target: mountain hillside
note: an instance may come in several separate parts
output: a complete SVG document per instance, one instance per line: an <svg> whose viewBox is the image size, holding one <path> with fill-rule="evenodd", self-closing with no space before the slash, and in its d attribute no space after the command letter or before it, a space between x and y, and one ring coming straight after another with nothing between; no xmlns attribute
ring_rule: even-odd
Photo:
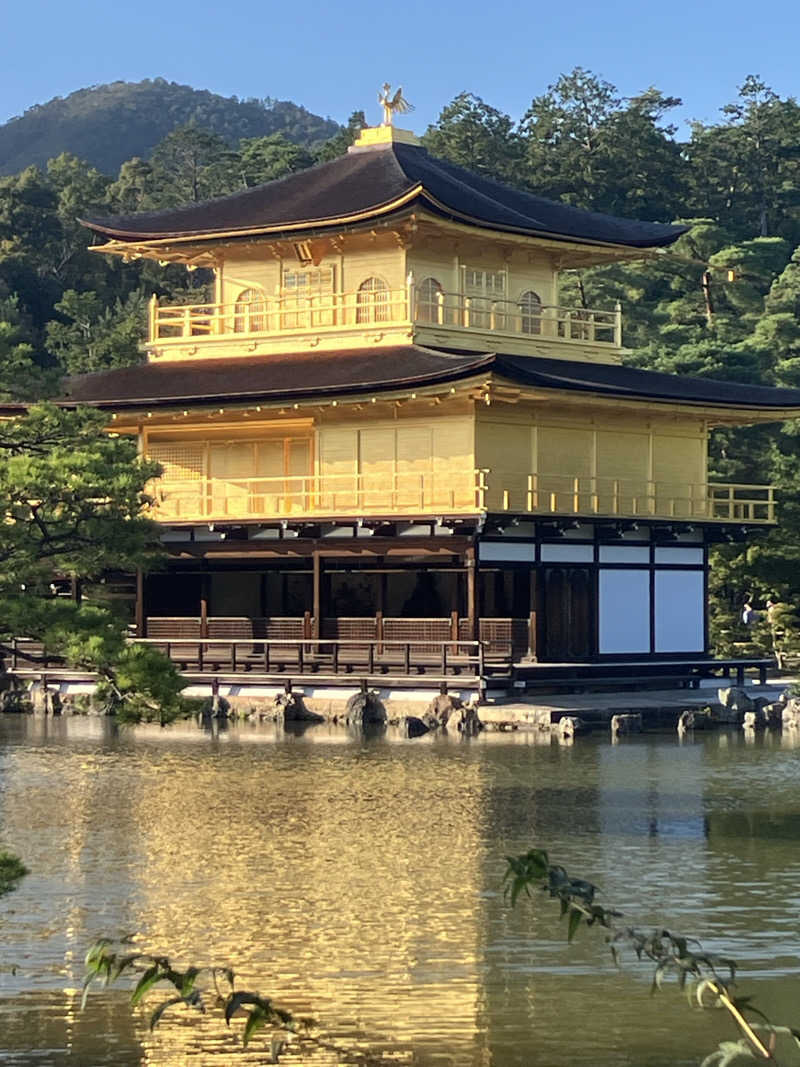
<svg viewBox="0 0 800 1067"><path fill-rule="evenodd" d="M322 118L289 101L228 98L159 78L133 83L120 81L77 91L64 98L56 98L0 125L0 174L12 174L31 164L42 165L65 150L87 161L103 172L115 176L122 162L134 156L147 157L158 142L177 127L192 121L223 136L233 147L242 137L254 137L280 133L297 144L310 145L333 136L341 128L331 120Z"/></svg>

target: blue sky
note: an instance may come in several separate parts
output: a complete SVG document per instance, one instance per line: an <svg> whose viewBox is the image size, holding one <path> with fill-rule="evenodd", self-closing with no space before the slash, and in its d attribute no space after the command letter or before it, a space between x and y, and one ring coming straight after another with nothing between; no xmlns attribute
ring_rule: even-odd
<svg viewBox="0 0 800 1067"><path fill-rule="evenodd" d="M579 0L544 5L502 0L405 0L394 5L364 0L259 0L194 0L178 3L173 0L24 0L0 0L0 122L23 111L26 107L92 84L159 76L228 95L291 98L312 111L342 121L358 107L377 123L376 89L385 80L402 84L416 110L402 123L421 132L460 90L471 90L495 106L519 118L531 100L562 73L580 65L604 76L628 96L652 84L686 102L679 118L713 120L748 73L759 73L780 95L800 95L797 52L800 41L799 0L771 0L757 5L743 0L676 0L669 4L649 0Z"/></svg>

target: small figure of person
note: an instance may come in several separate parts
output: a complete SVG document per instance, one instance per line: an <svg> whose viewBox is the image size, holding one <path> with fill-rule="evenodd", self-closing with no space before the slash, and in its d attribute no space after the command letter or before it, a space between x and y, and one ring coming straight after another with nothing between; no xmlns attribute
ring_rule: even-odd
<svg viewBox="0 0 800 1067"><path fill-rule="evenodd" d="M758 612L754 609L749 597L744 603L741 616L742 622L747 628L751 626L758 620Z"/></svg>
<svg viewBox="0 0 800 1067"><path fill-rule="evenodd" d="M766 601L766 616L768 624L772 627L774 627L778 620L778 615L779 603L771 598Z"/></svg>

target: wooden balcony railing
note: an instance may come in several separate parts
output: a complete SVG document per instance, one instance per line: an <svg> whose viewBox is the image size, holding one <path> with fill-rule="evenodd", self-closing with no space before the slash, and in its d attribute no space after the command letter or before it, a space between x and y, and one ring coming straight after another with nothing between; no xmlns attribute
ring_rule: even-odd
<svg viewBox="0 0 800 1067"><path fill-rule="evenodd" d="M212 303L178 306L162 306L154 295L150 303L149 343L175 340L196 342L212 338L286 335L354 328L416 324L426 326L495 333L560 342L620 347L622 342L622 319L620 307L610 310L522 304L506 300L492 300L443 291L427 298L412 284L402 290L356 291L305 296L284 294L234 304Z"/></svg>
<svg viewBox="0 0 800 1067"><path fill-rule="evenodd" d="M161 480L154 485L156 518L161 521L180 520L213 520L300 516L377 515L447 513L477 513L483 509L480 472L387 472L371 474L347 474L243 478L239 479L201 478L183 481Z"/></svg>
<svg viewBox="0 0 800 1067"><path fill-rule="evenodd" d="M163 522L226 521L296 517L389 516L505 512L529 514L658 518L756 523L775 523L774 489L769 486L729 484L677 483L606 477L514 473L481 469L462 472L401 472L241 478L160 479L152 485L155 518Z"/></svg>
<svg viewBox="0 0 800 1067"><path fill-rule="evenodd" d="M694 519L756 523L775 523L775 500L773 486L737 484L683 483L597 476L575 476L534 473L526 475L496 471L489 473L483 496L487 510L530 513Z"/></svg>
<svg viewBox="0 0 800 1067"><path fill-rule="evenodd" d="M620 347L622 343L622 317L620 304L612 310L524 304L514 301L465 296L459 293L439 292L435 296L426 298L416 291L413 295L413 321L419 324L494 332L565 342Z"/></svg>
<svg viewBox="0 0 800 1067"><path fill-rule="evenodd" d="M198 339L223 336L288 334L349 327L403 324L408 322L408 290L386 290L379 292L362 293L358 291L307 296L280 295L253 301L232 304L212 303L171 307L160 305L156 296L152 296L150 304L150 342L174 339Z"/></svg>

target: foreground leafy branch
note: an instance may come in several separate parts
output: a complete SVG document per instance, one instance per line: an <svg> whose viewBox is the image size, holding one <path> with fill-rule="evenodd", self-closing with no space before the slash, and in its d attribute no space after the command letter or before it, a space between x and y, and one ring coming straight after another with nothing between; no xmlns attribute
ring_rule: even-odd
<svg viewBox="0 0 800 1067"><path fill-rule="evenodd" d="M28 870L17 856L3 849L0 853L0 897L16 889L21 879L27 874Z"/></svg>
<svg viewBox="0 0 800 1067"><path fill-rule="evenodd" d="M588 926L599 926L606 931L606 940L616 966L620 961L620 950L625 947L632 949L638 960L647 959L655 965L651 993L660 990L666 977L673 973L680 988L686 991L690 1002L703 1009L720 1008L725 1010L738 1028L740 1040L724 1042L703 1061L702 1067L728 1067L741 1056L776 1063L774 1053L778 1037L788 1037L800 1048L800 1030L771 1024L764 1014L752 1005L750 997L737 997L733 994L737 966L734 960L705 952L698 941L677 935L662 928L647 933L623 922L623 912L596 903L599 887L585 880L570 877L564 867L550 863L547 852L542 849L531 849L527 853L507 858L507 869L504 876L505 891L513 907L522 893L531 898L531 889L539 890L560 904L561 917L567 919L567 940L572 941L582 921Z"/></svg>
<svg viewBox="0 0 800 1067"><path fill-rule="evenodd" d="M169 957L129 951L131 939L125 939L116 945L111 939L101 938L91 946L85 958L86 973L83 985L82 1009L86 1003L92 985L97 982L108 987L127 973L137 979L130 998L132 1007L139 1005L156 986L165 984L171 987L168 995L154 1006L149 1017L149 1030L155 1030L169 1009L182 1006L205 1016L210 1008L218 1009L228 1027L235 1016L244 1015L245 1021L242 1033L242 1043L245 1048L259 1031L269 1030L269 1063L276 1063L290 1044L335 1052L341 1062L359 1063L366 1066L384 1062L382 1058L341 1047L312 1032L316 1025L314 1019L294 1015L274 1003L272 999L253 992L235 989L235 972L229 967L209 966L190 966L183 970L174 967ZM209 984L204 987L199 983L205 977Z"/></svg>

